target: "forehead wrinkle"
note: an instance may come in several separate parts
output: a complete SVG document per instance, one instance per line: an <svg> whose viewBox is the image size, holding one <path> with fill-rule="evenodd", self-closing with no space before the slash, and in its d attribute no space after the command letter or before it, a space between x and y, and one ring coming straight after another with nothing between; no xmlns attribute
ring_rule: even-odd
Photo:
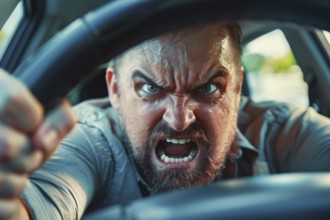
<svg viewBox="0 0 330 220"><path fill-rule="evenodd" d="M140 64L135 65L130 68L129 72L134 72L135 69L145 74L154 83L159 86L164 87L168 86L168 83L165 77L166 77L164 70L167 71L170 69L170 64L167 59L164 58L164 52L162 52L167 50L166 46L162 48L156 40L149 40L137 46L131 50L131 58L138 60ZM129 56L128 59L129 61Z"/></svg>
<svg viewBox="0 0 330 220"><path fill-rule="evenodd" d="M186 79L185 75L188 70L188 60L187 49L186 45L176 38L166 39L165 40L161 39L155 39L148 42L142 47L143 55L145 57L149 60L148 62L157 73L160 73L156 75L166 83L171 84L171 82L175 82L177 87L180 82L184 82Z"/></svg>
<svg viewBox="0 0 330 220"><path fill-rule="evenodd" d="M212 29L208 28L197 29L195 28L168 34L146 41L137 47L141 53L137 54L138 56L142 56L145 64L160 82L171 84L169 83L174 82L176 87L181 82L185 82L186 86L190 86L200 80L205 79L209 73L210 66L215 62L219 64L226 60L223 56L223 51L226 47L226 30L223 28L214 28L214 25ZM197 45L197 50L193 51L191 50L189 45L192 45L195 49ZM203 42L196 44L196 40L203 40ZM196 57L201 58L200 62L196 62ZM203 54L197 54L199 51L203 51ZM191 34L193 30L195 33Z"/></svg>
<svg viewBox="0 0 330 220"><path fill-rule="evenodd" d="M203 55L205 56L203 60L203 62L194 62L195 68L190 70L189 72L189 76L192 75L192 76L197 75L198 77L197 79L192 77L188 77L192 80L191 85L196 86L194 85L198 85L202 82L204 83L208 81L210 77L210 75L217 71L222 71L223 67L220 62L220 58L222 54L223 49L222 45L222 41L219 40L212 44L209 51L208 50L206 54Z"/></svg>
<svg viewBox="0 0 330 220"><path fill-rule="evenodd" d="M156 72L161 73L160 75L162 75L166 73L167 72L171 72L171 63L169 59L168 59L166 55L169 49L169 47L164 45L158 40L156 38L145 43L145 46L142 48L143 52L143 56L149 59L149 63L153 66Z"/></svg>
<svg viewBox="0 0 330 220"><path fill-rule="evenodd" d="M187 70L188 72L189 73L190 73L189 68L188 60L187 49L185 45L183 44L182 43L183 51L183 60L182 67L185 67L181 69L183 70L181 71L183 71ZM181 73L181 81L184 81L185 80L184 77L185 74L183 73ZM190 74L188 74L188 81L189 83Z"/></svg>

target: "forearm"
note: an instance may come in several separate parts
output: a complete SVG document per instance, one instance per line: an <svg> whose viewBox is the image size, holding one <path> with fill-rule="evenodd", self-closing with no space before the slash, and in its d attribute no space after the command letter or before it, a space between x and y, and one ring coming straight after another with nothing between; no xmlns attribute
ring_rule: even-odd
<svg viewBox="0 0 330 220"><path fill-rule="evenodd" d="M76 203L75 195L76 193L66 189L66 187L60 186L54 181L56 180L50 182L46 180L34 179L29 181L23 193L22 198L24 201L30 214L30 219L37 220L41 220L48 219L46 220L69 219L80 219L76 210L82 209L80 204ZM84 204L84 201L78 201Z"/></svg>

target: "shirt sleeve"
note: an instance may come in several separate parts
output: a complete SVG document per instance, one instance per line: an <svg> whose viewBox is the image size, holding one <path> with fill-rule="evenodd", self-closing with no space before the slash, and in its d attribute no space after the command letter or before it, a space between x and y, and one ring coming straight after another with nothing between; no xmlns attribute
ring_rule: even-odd
<svg viewBox="0 0 330 220"><path fill-rule="evenodd" d="M319 172L330 171L330 119L321 115L311 108L304 108L285 103L273 102L267 102L255 103L249 100L241 109L238 124L240 129L249 142L258 150L258 155L257 162L261 162L266 165L270 173L301 172Z"/></svg>
<svg viewBox="0 0 330 220"><path fill-rule="evenodd" d="M330 119L317 113L313 109L309 108L303 111L298 109L293 110L291 115L280 128L277 137L274 141L273 148L270 153L273 153L276 160L277 169L281 172L301 172L330 171Z"/></svg>
<svg viewBox="0 0 330 220"><path fill-rule="evenodd" d="M98 132L97 129L86 129L86 125L78 124L75 128L62 143L56 152L44 166L32 174L24 192L22 197L31 211L33 219L80 219L83 213L97 195L102 196L102 191L103 183L109 181L105 178L111 178L112 174L112 156L109 148L100 134L93 134L93 139L86 138L90 135L86 132Z"/></svg>

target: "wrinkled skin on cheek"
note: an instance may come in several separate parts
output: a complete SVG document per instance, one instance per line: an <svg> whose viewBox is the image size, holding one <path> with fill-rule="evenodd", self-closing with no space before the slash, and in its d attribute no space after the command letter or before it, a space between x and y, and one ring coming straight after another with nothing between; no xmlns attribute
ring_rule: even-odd
<svg viewBox="0 0 330 220"><path fill-rule="evenodd" d="M230 44L224 33L216 34L212 38L207 29L199 35L193 34L188 32L179 37L165 36L149 42L127 53L122 59L120 68L119 87L119 105L118 109L123 129L124 138L130 146L135 163L141 175L152 189L157 192L179 189L210 183L220 176L227 157L233 150L231 146L235 136L239 98L240 86L237 82L237 68L233 62L233 53L229 50ZM160 141L167 138L190 139L197 146L198 152L195 158L184 166L171 166L161 161L157 155L156 150ZM204 42L199 44L195 42Z"/></svg>

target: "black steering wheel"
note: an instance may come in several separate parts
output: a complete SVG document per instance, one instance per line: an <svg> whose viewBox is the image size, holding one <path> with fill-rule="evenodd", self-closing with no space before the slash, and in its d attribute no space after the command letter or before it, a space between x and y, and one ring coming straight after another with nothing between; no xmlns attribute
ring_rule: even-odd
<svg viewBox="0 0 330 220"><path fill-rule="evenodd" d="M118 1L110 2L94 12L82 17L52 39L37 53L19 67L14 74L24 82L47 109L52 108L60 98L64 97L81 79L89 74L99 66L134 45L156 35L188 26L194 24L219 20L240 20L244 19L261 20L272 20L295 23L330 30L330 2L326 0L218 0L142 0L140 1ZM321 174L286 174L239 180L226 181L214 185L156 196L124 206L116 206L100 212L96 215L90 216L90 219L102 219L106 218L123 219L195 219L251 219L260 218L275 219L284 218L311 219L330 219L330 173Z"/></svg>

